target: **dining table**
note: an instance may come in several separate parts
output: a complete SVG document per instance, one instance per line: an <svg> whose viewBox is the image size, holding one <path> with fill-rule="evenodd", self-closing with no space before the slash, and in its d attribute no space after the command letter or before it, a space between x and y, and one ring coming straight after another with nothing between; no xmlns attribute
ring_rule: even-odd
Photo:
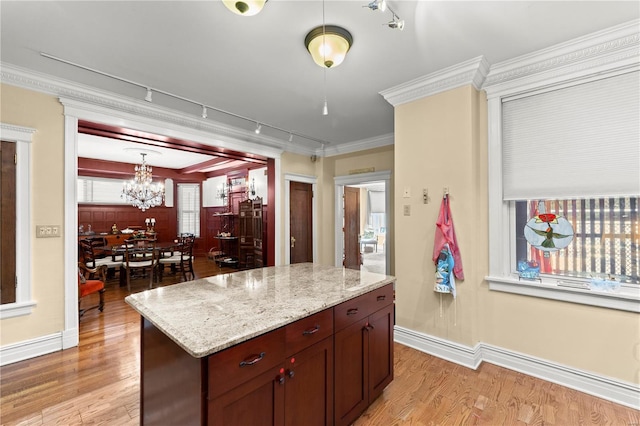
<svg viewBox="0 0 640 426"><path fill-rule="evenodd" d="M135 239L130 241L125 241L125 244L108 245L95 247L96 249L101 250L108 256L111 256L114 262L118 261L118 257L122 255L122 262L125 262L124 257L127 249L126 245L130 243L130 251L132 247L134 253L143 254L141 253L147 254L153 249L155 249L155 253L161 258L167 256L167 257L172 256L175 251L180 249L182 244L180 241L162 242L156 242L152 244L147 240L136 241ZM126 286L126 279L123 265L121 265L119 275L119 286L122 287Z"/></svg>

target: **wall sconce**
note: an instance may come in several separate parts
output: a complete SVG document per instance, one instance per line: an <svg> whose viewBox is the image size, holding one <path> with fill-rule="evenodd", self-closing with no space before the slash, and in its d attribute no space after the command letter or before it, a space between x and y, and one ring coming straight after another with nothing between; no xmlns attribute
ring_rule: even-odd
<svg viewBox="0 0 640 426"><path fill-rule="evenodd" d="M255 183L255 178L252 178L251 182L247 185L247 192L248 198L252 199L251 198L256 196Z"/></svg>

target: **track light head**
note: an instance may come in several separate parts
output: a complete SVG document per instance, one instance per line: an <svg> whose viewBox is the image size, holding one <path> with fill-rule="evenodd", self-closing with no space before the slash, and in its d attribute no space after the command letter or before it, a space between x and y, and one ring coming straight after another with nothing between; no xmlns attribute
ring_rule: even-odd
<svg viewBox="0 0 640 426"><path fill-rule="evenodd" d="M258 123L257 124L255 131L256 134L260 134L261 132L262 125Z"/></svg>
<svg viewBox="0 0 640 426"><path fill-rule="evenodd" d="M145 97L145 101L150 102L152 102L152 92L151 88L147 88L146 96Z"/></svg>
<svg viewBox="0 0 640 426"><path fill-rule="evenodd" d="M206 106L203 105L202 108L202 118L205 119L206 119L208 114L207 115L207 110Z"/></svg>
<svg viewBox="0 0 640 426"><path fill-rule="evenodd" d="M386 0L372 0L367 6L363 6L363 7L367 7L374 11L377 10L384 12L386 9Z"/></svg>
<svg viewBox="0 0 640 426"><path fill-rule="evenodd" d="M401 32L404 28L405 23L404 20L396 20L396 17L394 17L394 19L387 24L389 28L395 29L399 29Z"/></svg>

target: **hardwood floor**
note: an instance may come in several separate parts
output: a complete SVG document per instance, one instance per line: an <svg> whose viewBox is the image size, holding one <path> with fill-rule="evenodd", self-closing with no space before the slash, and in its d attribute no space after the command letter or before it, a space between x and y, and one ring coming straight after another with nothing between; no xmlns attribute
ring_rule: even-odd
<svg viewBox="0 0 640 426"><path fill-rule="evenodd" d="M423 425L617 425L640 426L640 412L557 385L496 366L484 363L475 371L434 357L396 343L395 348L395 379L363 415L355 422L354 426ZM80 343L78 347L5 366L0 368L0 424L5 425L139 425L139 315L122 300L127 294L116 279L107 283L105 312L90 310L82 318L80 324ZM227 268L221 269L204 259L197 259L194 265L197 277L233 271ZM134 291L145 290L148 281L142 278L131 283ZM168 285L181 281L179 276L166 275L161 285Z"/></svg>

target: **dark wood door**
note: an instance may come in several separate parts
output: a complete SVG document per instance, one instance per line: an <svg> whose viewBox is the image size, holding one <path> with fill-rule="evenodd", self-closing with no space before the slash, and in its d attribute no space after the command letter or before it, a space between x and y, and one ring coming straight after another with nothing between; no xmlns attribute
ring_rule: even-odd
<svg viewBox="0 0 640 426"><path fill-rule="evenodd" d="M282 365L271 369L209 401L208 408L208 426L236 426L241 425L264 426L282 426L284 422L284 399L285 383L277 379Z"/></svg>
<svg viewBox="0 0 640 426"><path fill-rule="evenodd" d="M287 360L288 370L286 375L285 398L285 425L290 426L304 425L309 426L324 426L333 425L333 338L329 337L296 354ZM294 372L291 378L290 372Z"/></svg>
<svg viewBox="0 0 640 426"><path fill-rule="evenodd" d="M344 240L344 259L343 264L346 268L359 270L361 265L361 258L359 241L358 239L360 227L359 218L360 220L360 211L359 207L360 199L360 188L344 187L344 226L343 230Z"/></svg>
<svg viewBox="0 0 640 426"><path fill-rule="evenodd" d="M366 340L367 336L366 326L366 319L356 322L335 334L335 353L334 357L335 381L334 399L335 403L335 425L340 426L350 425L368 406L368 348Z"/></svg>
<svg viewBox="0 0 640 426"><path fill-rule="evenodd" d="M290 264L314 261L312 248L313 244L312 235L312 185L307 183L295 182L290 182Z"/></svg>
<svg viewBox="0 0 640 426"><path fill-rule="evenodd" d="M16 302L16 182L16 163L15 159L16 151L16 143L6 142L2 141L0 145L1 168L0 179L0 260L1 258L0 271L1 286L0 296L2 304Z"/></svg>
<svg viewBox="0 0 640 426"><path fill-rule="evenodd" d="M382 393L384 389L393 379L393 345L394 305L392 304L376 312L369 317L368 337L369 355L369 405Z"/></svg>

